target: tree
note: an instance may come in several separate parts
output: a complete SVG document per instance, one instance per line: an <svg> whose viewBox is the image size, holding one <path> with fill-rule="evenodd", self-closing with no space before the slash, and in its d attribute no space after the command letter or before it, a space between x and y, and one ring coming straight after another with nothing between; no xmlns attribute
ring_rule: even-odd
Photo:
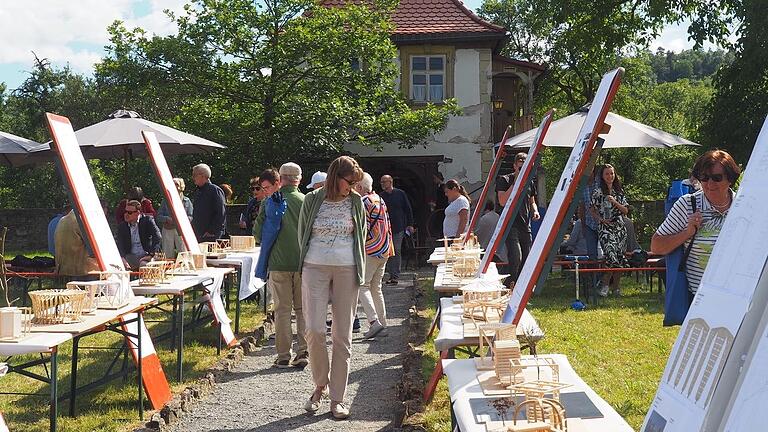
<svg viewBox="0 0 768 432"><path fill-rule="evenodd" d="M486 0L480 10L480 16L509 29L511 41L505 53L514 58L548 64L549 70L543 87L548 96L566 100L572 111L594 98L602 74L620 64L620 59L636 53L650 42L660 31L665 24L686 18L692 21L688 32L698 45L707 40L723 43L734 18L734 9L743 0L611 0L563 0L548 2L533 0Z"/></svg>
<svg viewBox="0 0 768 432"><path fill-rule="evenodd" d="M705 128L706 144L710 147L718 147L729 151L739 163L745 164L750 156L759 132L768 114L768 35L765 30L768 25L768 10L762 1L746 0L743 7L739 12L741 20L740 37L736 44L737 49L734 61L717 73L714 82L716 90L712 103L709 107Z"/></svg>
<svg viewBox="0 0 768 432"><path fill-rule="evenodd" d="M327 159L339 153L345 143L352 141L375 146L392 143L411 148L444 127L449 116L459 112L454 101L412 109L394 85L400 71L395 63L396 51L388 36L392 28L389 16L395 5L389 0L377 0L372 6L318 7L310 0L268 0L262 3L249 0L197 0L194 5L187 5L184 16L170 16L178 26L178 33L167 37L150 37L141 29L128 30L119 22L110 27L112 37L108 55L97 67L97 80L110 97L132 103L148 102L146 112L157 113L159 119L227 145L228 149L218 154L218 169L244 183L260 167L279 164L287 160L303 161Z"/></svg>

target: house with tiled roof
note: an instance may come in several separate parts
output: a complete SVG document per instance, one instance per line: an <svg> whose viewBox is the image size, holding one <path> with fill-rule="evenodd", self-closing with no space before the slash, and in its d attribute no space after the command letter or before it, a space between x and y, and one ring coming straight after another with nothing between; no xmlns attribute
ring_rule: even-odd
<svg viewBox="0 0 768 432"><path fill-rule="evenodd" d="M446 128L432 137L425 145L410 149L400 149L395 145L387 146L381 151L354 144L347 145L347 150L356 155L366 171L376 179L383 174L391 174L395 180L395 186L408 192L421 227L432 225L432 237L436 237L439 223L429 223L438 190L433 183L433 174L442 173L445 179L455 178L471 192L480 189L487 176L493 157L493 144L500 141L507 125L511 125L515 134L533 127L531 107L535 80L545 70L542 66L500 56L500 51L507 41L506 29L485 21L466 8L460 0L401 0L391 17L395 26L391 39L398 49L397 61L401 71L398 86L413 107L455 98L462 111L461 115L450 118ZM349 0L326 0L323 5L338 6Z"/></svg>

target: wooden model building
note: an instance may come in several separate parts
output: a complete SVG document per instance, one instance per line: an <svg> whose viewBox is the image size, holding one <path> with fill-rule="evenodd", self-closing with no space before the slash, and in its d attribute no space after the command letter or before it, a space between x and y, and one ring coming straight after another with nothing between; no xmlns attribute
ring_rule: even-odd
<svg viewBox="0 0 768 432"><path fill-rule="evenodd" d="M255 242L255 238L252 236L230 236L230 242L232 251L240 251L245 252L254 250L256 246Z"/></svg>
<svg viewBox="0 0 768 432"><path fill-rule="evenodd" d="M162 260L163 261L151 261L147 263L139 268L139 285L143 286L160 285L158 284L169 283L170 278L169 274L174 265L174 262Z"/></svg>
<svg viewBox="0 0 768 432"><path fill-rule="evenodd" d="M507 339L494 341L493 347L494 357L493 355L495 375L502 385L507 386L513 385L522 381L523 377L514 373L512 366L512 360L520 359L521 355L519 340L514 339Z"/></svg>
<svg viewBox="0 0 768 432"><path fill-rule="evenodd" d="M526 369L536 369L537 373L537 380L541 380L542 371L545 375L544 376L549 378L549 381L559 383L559 366L554 359L547 357L541 357L535 356L510 360L512 363L511 367L514 374L523 374Z"/></svg>
<svg viewBox="0 0 768 432"><path fill-rule="evenodd" d="M494 370L493 351L493 345L495 341L516 339L516 325L504 323L489 323L479 325L479 350L480 356L475 358L475 365L477 370ZM486 345L491 353L491 356L486 357Z"/></svg>
<svg viewBox="0 0 768 432"><path fill-rule="evenodd" d="M543 398L538 398L534 399L528 399L521 403L516 407L513 419L513 424L507 427L509 432L567 432L567 422L565 410L563 406L559 401ZM518 420L519 415L525 409L526 416L526 420Z"/></svg>
<svg viewBox="0 0 768 432"><path fill-rule="evenodd" d="M111 292L116 292L119 288L119 282L114 280L98 280L96 281L71 281L66 284L67 289L79 290L83 290L86 294L82 311L83 314L91 314L95 312L99 305L101 298L107 295Z"/></svg>
<svg viewBox="0 0 768 432"><path fill-rule="evenodd" d="M480 261L479 255L475 254L465 254L461 253L457 257L453 262L452 269L453 275L462 278L466 278L474 276L476 274L479 267Z"/></svg>
<svg viewBox="0 0 768 432"><path fill-rule="evenodd" d="M52 289L50 290L37 290L29 292L34 316L33 323L38 324L58 324L78 322L82 320L81 316L83 308L85 302L86 292L82 290L62 289Z"/></svg>
<svg viewBox="0 0 768 432"><path fill-rule="evenodd" d="M462 292L463 302L463 313L465 317L469 318L476 323L476 319L487 323L488 319L488 312L491 311L497 312L498 308L503 311L502 305L505 309L508 300L504 296L506 289L498 281L478 279L460 288Z"/></svg>
<svg viewBox="0 0 768 432"><path fill-rule="evenodd" d="M33 317L31 308L25 307L14 307L10 306L0 308L0 342L19 342L30 335L32 321Z"/></svg>
<svg viewBox="0 0 768 432"><path fill-rule="evenodd" d="M213 252L218 253L224 253L229 250L230 250L230 240L228 239L217 239L215 242L215 246Z"/></svg>
<svg viewBox="0 0 768 432"><path fill-rule="evenodd" d="M102 286L103 289L98 298L98 309L119 309L127 305L129 300L132 295L132 291L130 287L130 272L122 270L109 270L111 271L95 272L100 275L100 280L113 282Z"/></svg>
<svg viewBox="0 0 768 432"><path fill-rule="evenodd" d="M560 398L560 390L571 385L554 381L536 380L534 381L527 381L517 384L513 384L510 388L516 393L524 395L526 400L533 399L545 399L547 395L551 395L551 399L559 402Z"/></svg>

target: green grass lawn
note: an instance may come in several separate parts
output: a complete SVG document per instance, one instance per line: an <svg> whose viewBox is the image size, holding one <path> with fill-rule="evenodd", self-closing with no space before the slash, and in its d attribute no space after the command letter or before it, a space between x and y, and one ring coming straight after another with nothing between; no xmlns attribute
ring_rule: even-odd
<svg viewBox="0 0 768 432"><path fill-rule="evenodd" d="M639 429L656 390L679 327L666 328L662 326L663 310L663 294L649 293L649 289L634 281L634 277L622 278L622 298L611 297L598 306L577 313L569 307L574 295L574 282L553 272L541 293L533 295L527 307L547 335L537 347L539 353L564 353L580 377L618 412L635 430ZM443 378L425 414L426 426L429 431L450 431L450 405L446 379ZM438 357L431 340L424 345L425 355L423 362L425 381L431 374ZM432 279L421 281L432 303ZM434 314L434 303L430 307Z"/></svg>
<svg viewBox="0 0 768 432"><path fill-rule="evenodd" d="M136 373L128 374L127 381L117 379L108 385L78 396L77 403L77 417L68 418L68 401L59 402L59 431L99 431L132 430L138 426ZM33 392L44 394L44 397L0 395L0 408L11 430L40 431L48 430L49 386L14 373L0 378L0 392ZM164 370L175 394L200 377L217 361L216 350L217 332L207 323L193 331L186 331L183 369L184 383L175 382L176 352L170 350L168 339L155 345ZM78 381L81 385L90 381L104 371L111 360L112 353L101 350L83 350L82 346L104 346L119 347L123 337L109 332L104 332L80 340ZM59 393L69 392L72 342L59 346ZM240 330L249 331L255 329L263 320L261 309L255 302L242 302ZM148 323L151 335L166 331L168 325L164 323ZM163 319L165 315L156 312L145 315L146 320ZM31 369L40 375L45 373L41 366ZM234 303L229 314L234 319ZM185 311L185 316L188 320L192 313ZM13 363L19 363L19 358L15 358ZM149 418L145 411L145 419Z"/></svg>

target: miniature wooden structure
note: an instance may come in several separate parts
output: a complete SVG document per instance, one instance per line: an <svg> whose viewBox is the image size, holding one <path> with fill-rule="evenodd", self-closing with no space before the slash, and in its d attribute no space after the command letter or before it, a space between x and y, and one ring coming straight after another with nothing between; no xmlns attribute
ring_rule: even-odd
<svg viewBox="0 0 768 432"><path fill-rule="evenodd" d="M139 268L139 285L144 286L150 286L168 283L171 276L169 275L174 265L173 261L161 260L163 261L152 261Z"/></svg>
<svg viewBox="0 0 768 432"><path fill-rule="evenodd" d="M565 410L563 406L559 401L543 398L538 398L534 399L528 399L521 403L516 407L513 419L513 424L508 427L508 432L567 432L567 422ZM526 420L518 420L519 415L525 409L526 416Z"/></svg>
<svg viewBox="0 0 768 432"><path fill-rule="evenodd" d="M245 252L254 250L256 246L255 239L253 236L230 236L230 240L231 250L236 251L240 251Z"/></svg>
<svg viewBox="0 0 768 432"><path fill-rule="evenodd" d="M479 349L480 357L475 357L475 365L477 370L494 370L493 353L493 345L495 341L509 340L516 339L516 327L514 324L500 323L479 324ZM486 357L486 346L489 348L492 356Z"/></svg>
<svg viewBox="0 0 768 432"><path fill-rule="evenodd" d="M114 310L119 309L127 305L129 300L132 295L132 291L130 287L130 272L123 270L109 270L111 271L94 272L99 274L101 281L106 281L113 282L102 286L102 291L99 296L97 305L99 309L109 309Z"/></svg>
<svg viewBox="0 0 768 432"><path fill-rule="evenodd" d="M71 281L66 284L67 289L82 290L86 293L82 311L83 314L91 314L95 312L99 305L101 298L107 295L118 291L120 282L115 280L99 280L95 281Z"/></svg>
<svg viewBox="0 0 768 432"><path fill-rule="evenodd" d="M41 324L57 324L78 322L82 320L81 315L85 302L86 292L82 290L62 289L54 289L50 290L38 290L29 292L34 317L32 323Z"/></svg>
<svg viewBox="0 0 768 432"><path fill-rule="evenodd" d="M455 276L462 278L471 277L476 274L481 260L477 254L470 254L460 253L453 262L452 271Z"/></svg>
<svg viewBox="0 0 768 432"><path fill-rule="evenodd" d="M512 364L511 365L512 371L515 375L519 374L523 374L526 369L531 369L536 368L537 372L537 380L542 380L542 371L544 371L546 379L551 382L560 382L559 375L559 366L553 358L533 356L535 357L528 357L511 360Z"/></svg>
<svg viewBox="0 0 768 432"><path fill-rule="evenodd" d="M229 250L230 250L230 240L228 239L216 239L215 244L213 252L218 253L224 253Z"/></svg>
<svg viewBox="0 0 768 432"><path fill-rule="evenodd" d="M532 399L545 399L547 395L551 395L551 399L559 402L561 389L569 387L571 385L559 382L540 380L533 380L511 385L510 389L516 393L523 394L527 400Z"/></svg>
<svg viewBox="0 0 768 432"><path fill-rule="evenodd" d="M523 378L522 375L516 375L512 367L512 360L517 360L521 358L521 353L519 341L515 339L495 340L493 345L494 357L494 368L497 378L502 385L509 386L521 382Z"/></svg>
<svg viewBox="0 0 768 432"><path fill-rule="evenodd" d="M486 280L477 280L461 288L463 300L463 315L473 321L479 320L484 322L488 322L488 312L501 310L501 314L508 300L505 296L506 290L499 282Z"/></svg>
<svg viewBox="0 0 768 432"><path fill-rule="evenodd" d="M32 317L32 309L27 307L4 307L0 309L0 342L19 342L29 335L31 329Z"/></svg>

